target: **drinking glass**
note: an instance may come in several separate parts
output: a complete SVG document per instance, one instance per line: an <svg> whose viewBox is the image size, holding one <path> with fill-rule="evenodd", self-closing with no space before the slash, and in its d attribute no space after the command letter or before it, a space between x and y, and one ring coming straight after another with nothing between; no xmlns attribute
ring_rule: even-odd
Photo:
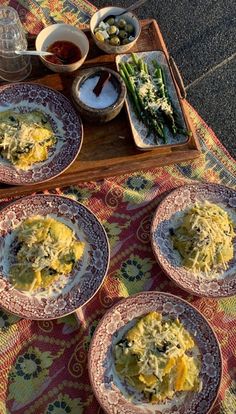
<svg viewBox="0 0 236 414"><path fill-rule="evenodd" d="M30 74L31 70L30 56L19 56L15 54L15 50L27 50L27 42L25 33L17 12L14 8L7 6L0 6L0 78L10 82L19 81L24 79Z"/></svg>

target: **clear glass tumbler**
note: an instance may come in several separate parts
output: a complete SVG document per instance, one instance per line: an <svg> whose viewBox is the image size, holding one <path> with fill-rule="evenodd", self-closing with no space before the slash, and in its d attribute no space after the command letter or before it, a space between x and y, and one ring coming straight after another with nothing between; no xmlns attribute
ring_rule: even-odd
<svg viewBox="0 0 236 414"><path fill-rule="evenodd" d="M0 78L10 82L19 81L23 80L30 74L31 70L30 56L20 56L15 54L15 50L27 50L27 42L25 33L17 12L14 8L6 6L1 6L0 9Z"/></svg>

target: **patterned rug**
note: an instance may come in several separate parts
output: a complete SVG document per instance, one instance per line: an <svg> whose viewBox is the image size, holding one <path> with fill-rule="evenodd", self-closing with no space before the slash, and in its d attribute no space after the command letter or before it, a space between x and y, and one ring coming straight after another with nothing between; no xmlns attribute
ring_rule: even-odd
<svg viewBox="0 0 236 414"><path fill-rule="evenodd" d="M66 195L88 206L98 217L107 231L111 248L111 259L108 274L102 287L92 300L82 309L80 322L72 315L53 321L37 322L21 319L0 310L0 414L7 414L99 414L103 412L96 400L90 385L87 369L87 354L92 335L99 321L108 308L122 298L141 291L156 290L173 293L189 301L201 311L211 324L220 342L224 361L222 382L219 397L212 412L214 414L235 414L236 400L236 298L214 300L198 298L176 288L160 269L153 255L149 238L150 225L153 214L158 204L167 193L176 187L191 182L205 181L224 184L236 189L236 170L235 163L213 133L190 105L189 113L193 121L202 150L202 154L197 160L159 168L138 171L134 173L98 181L84 183L77 186L54 190L53 193ZM24 19L25 27L32 33L36 33L53 17L54 21L64 21L76 24L86 21L95 8L85 1L29 1L0 2L16 7Z"/></svg>
<svg viewBox="0 0 236 414"><path fill-rule="evenodd" d="M87 1L85 0L43 0L1 0L0 4L10 6L17 10L25 30L30 34L35 35L46 26L53 23L66 23L81 27L89 22L91 15L96 11L96 7Z"/></svg>

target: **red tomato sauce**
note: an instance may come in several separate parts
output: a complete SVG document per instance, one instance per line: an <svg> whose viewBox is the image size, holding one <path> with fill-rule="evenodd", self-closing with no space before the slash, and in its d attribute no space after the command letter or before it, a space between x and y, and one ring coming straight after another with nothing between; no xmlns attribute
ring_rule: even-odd
<svg viewBox="0 0 236 414"><path fill-rule="evenodd" d="M46 49L48 50L46 51L54 53L54 55L45 57L49 62L57 64L71 64L76 62L81 59L81 52L78 46L69 41L56 41Z"/></svg>

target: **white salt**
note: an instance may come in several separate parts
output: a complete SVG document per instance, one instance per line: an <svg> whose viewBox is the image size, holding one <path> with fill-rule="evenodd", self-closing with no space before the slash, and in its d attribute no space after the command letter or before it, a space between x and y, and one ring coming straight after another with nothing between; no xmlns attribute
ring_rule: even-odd
<svg viewBox="0 0 236 414"><path fill-rule="evenodd" d="M100 77L99 76L91 77L84 81L80 88L77 92L80 99L83 103L92 108L103 109L115 103L118 97L118 93L111 82L109 80L105 83L99 96L94 93L93 90L97 83Z"/></svg>

